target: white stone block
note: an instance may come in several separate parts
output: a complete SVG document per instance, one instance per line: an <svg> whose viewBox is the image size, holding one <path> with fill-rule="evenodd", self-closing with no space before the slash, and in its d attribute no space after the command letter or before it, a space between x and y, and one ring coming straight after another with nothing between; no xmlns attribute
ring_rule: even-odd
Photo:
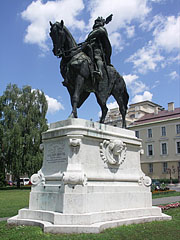
<svg viewBox="0 0 180 240"><path fill-rule="evenodd" d="M135 137L135 133L132 131L118 128L81 119L67 119L50 125L50 129L43 134L44 159L42 168L30 178L33 184L30 195L29 208L20 210L17 216L9 219L9 223L41 226L45 232L60 233L100 232L106 228L127 224L158 220L168 220L171 218L162 214L160 209L152 207L152 198L150 188L151 180L142 172L140 162L141 144L141 140Z"/></svg>

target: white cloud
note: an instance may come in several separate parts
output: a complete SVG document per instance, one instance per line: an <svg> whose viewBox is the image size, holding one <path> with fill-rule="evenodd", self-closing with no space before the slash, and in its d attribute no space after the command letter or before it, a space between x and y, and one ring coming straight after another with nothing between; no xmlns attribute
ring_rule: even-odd
<svg viewBox="0 0 180 240"><path fill-rule="evenodd" d="M154 29L158 29L164 24L165 18L164 16L160 15L155 15L152 19L143 21L140 25L140 28L142 28L142 30L146 31L150 31Z"/></svg>
<svg viewBox="0 0 180 240"><path fill-rule="evenodd" d="M121 36L120 33L116 32L112 33L109 35L109 37L112 47L113 45L115 49L115 51L121 52L119 51L122 51L124 45L124 41L123 41Z"/></svg>
<svg viewBox="0 0 180 240"><path fill-rule="evenodd" d="M97 17L97 16L101 16L106 17L113 13L113 21L109 24L107 26L110 33L116 31L121 28L124 27L132 22L132 20L141 20L149 13L151 9L147 5L147 0L135 0L137 1L128 0L124 1L114 0L110 2L109 0L100 0L102 1L97 0L93 0L89 2L89 7L90 17L89 26L92 26L94 21Z"/></svg>
<svg viewBox="0 0 180 240"><path fill-rule="evenodd" d="M155 3L162 3L166 1L167 0L149 0Z"/></svg>
<svg viewBox="0 0 180 240"><path fill-rule="evenodd" d="M140 76L129 74L127 75L123 75L123 77L126 83L126 85L131 91L131 95L133 96L139 93L144 92L144 91L149 89L143 82L138 79L139 77Z"/></svg>
<svg viewBox="0 0 180 240"><path fill-rule="evenodd" d="M108 103L107 106L109 110L111 109L118 108L119 107L116 101L110 103Z"/></svg>
<svg viewBox="0 0 180 240"><path fill-rule="evenodd" d="M48 113L53 114L58 111L60 110L64 110L64 109L63 105L59 102L58 103L57 99L55 99L51 97L50 97L47 95L45 95L46 99L48 103Z"/></svg>
<svg viewBox="0 0 180 240"><path fill-rule="evenodd" d="M129 75L123 75L123 77L127 86L130 86L135 80L139 78L137 75L127 74Z"/></svg>
<svg viewBox="0 0 180 240"><path fill-rule="evenodd" d="M160 83L160 81L158 80L156 80L151 88L152 89L156 88Z"/></svg>
<svg viewBox="0 0 180 240"><path fill-rule="evenodd" d="M45 94L45 97L47 101L48 105L48 113L53 114L58 111L60 110L64 110L64 106L54 98L50 97L49 96ZM35 92L40 91L38 92L42 93L41 90L33 89L30 91Z"/></svg>
<svg viewBox="0 0 180 240"><path fill-rule="evenodd" d="M169 52L173 50L178 50L179 52L180 44L179 32L180 30L180 16L176 18L175 16L169 16L164 23L164 25L160 31L156 31L154 32L155 38L155 44L160 47Z"/></svg>
<svg viewBox="0 0 180 240"><path fill-rule="evenodd" d="M169 75L172 80L178 79L179 78L179 74L175 71L174 71L169 74Z"/></svg>
<svg viewBox="0 0 180 240"><path fill-rule="evenodd" d="M116 41L111 41L113 47L114 45L117 51L119 46L119 51L123 50L122 49L122 38L120 38L120 34L118 33L117 32L124 27L127 38L134 36L135 30L134 26L129 25L135 20L138 21L142 21L147 15L151 10L147 3L147 0L138 0L134 1L130 0L122 1L118 0L114 0L110 2L109 0L92 0L88 2L88 7L90 14L90 18L88 26L88 30L93 27L94 21L98 16L103 16L104 18L108 16L112 13L113 15L113 20L106 27L110 36L113 40L118 40ZM120 41L120 43L117 42Z"/></svg>
<svg viewBox="0 0 180 240"><path fill-rule="evenodd" d="M128 38L132 37L134 34L134 26L130 25L133 20L140 21L146 17L146 16L151 10L147 3L147 0L135 0L137 1L128 0L124 1L114 0L109 4L109 0L93 0L89 1L86 5L90 14L90 19L87 28L83 20L79 19L80 12L84 9L85 6L83 0L51 0L44 2L41 0L35 0L30 3L26 10L21 13L22 18L30 23L26 30L26 34L24 39L26 43L37 44L43 49L47 50L47 43L49 28L49 23L50 19L52 22L63 19L67 27L73 29L85 30L89 32L92 27L95 19L99 16L107 17L113 12L113 21L107 25L108 32L112 39L112 43L118 50L122 51L122 41L121 37L117 33L118 30L122 28L126 29L126 34ZM113 39L121 42L121 44L113 40Z"/></svg>
<svg viewBox="0 0 180 240"><path fill-rule="evenodd" d="M139 76L131 74L127 74L129 75L123 75L123 77L125 81L127 86L131 93L130 95L132 98L132 102L134 103L138 101L138 102L142 100L143 102L143 99L147 100L153 97L149 94L149 91L147 91L149 88L146 84L139 80ZM144 93L141 95L136 95L140 93Z"/></svg>
<svg viewBox="0 0 180 240"><path fill-rule="evenodd" d="M164 58L160 53L155 45L150 41L146 46L140 49L132 55L125 61L127 62L131 62L135 65L133 67L139 72L143 74L147 73L147 71L152 70L156 70L158 63L162 62L164 59Z"/></svg>
<svg viewBox="0 0 180 240"><path fill-rule="evenodd" d="M154 35L153 45L156 45L156 47L160 47L162 50L166 50L168 52L175 50L179 50L180 46L180 40L179 36L180 26L180 16L177 17L177 18L174 16L168 16L170 17L160 15L156 15L150 20L144 21L140 26L143 30L148 31L149 31L153 30L153 37Z"/></svg>
<svg viewBox="0 0 180 240"><path fill-rule="evenodd" d="M174 16L166 17L161 15L157 15L153 17L152 21L146 21L139 26L144 30L149 31L153 31L152 34L154 38L153 40L148 42L144 47L138 50L125 61L134 63L134 69L143 74L147 73L149 71L155 71L159 65L162 69L167 65L179 60L179 55L176 57L169 56L165 57L166 52L170 53L174 53L179 52L180 44L179 31L180 33L180 16L176 17Z"/></svg>
<svg viewBox="0 0 180 240"><path fill-rule="evenodd" d="M141 95L135 95L133 99L132 98L132 103L135 103L147 100L152 101L152 98L153 94L148 91L146 91Z"/></svg>
<svg viewBox="0 0 180 240"><path fill-rule="evenodd" d="M126 30L127 34L127 37L130 38L134 36L135 32L135 27L133 26L127 26Z"/></svg>
<svg viewBox="0 0 180 240"><path fill-rule="evenodd" d="M137 81L133 84L135 85L131 87L133 88L131 89L133 93L133 95L140 93L148 89L148 88L144 83L140 81Z"/></svg>
<svg viewBox="0 0 180 240"><path fill-rule="evenodd" d="M59 22L62 18L64 20L67 27L71 27L81 29L83 29L85 25L83 20L78 20L77 17L84 7L83 0L64 0L48 1L45 3L43 3L43 0L36 0L38 1L33 1L27 8L27 9L22 12L21 15L23 19L30 22L30 24L27 28L26 30L26 34L24 40L26 43L37 44L43 49L47 50L47 45L46 40L48 39L49 25L49 21L50 21L54 22L58 20ZM67 13L68 10L68 15Z"/></svg>

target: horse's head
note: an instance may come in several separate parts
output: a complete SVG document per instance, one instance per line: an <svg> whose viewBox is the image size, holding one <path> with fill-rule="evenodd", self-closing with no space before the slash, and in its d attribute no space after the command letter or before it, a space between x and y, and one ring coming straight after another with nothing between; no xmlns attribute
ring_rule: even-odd
<svg viewBox="0 0 180 240"><path fill-rule="evenodd" d="M64 23L62 19L61 22L57 22L53 24L50 21L50 27L51 25L50 32L50 36L53 42L53 50L52 50L55 56L60 57L62 57L64 53L65 34L64 29Z"/></svg>

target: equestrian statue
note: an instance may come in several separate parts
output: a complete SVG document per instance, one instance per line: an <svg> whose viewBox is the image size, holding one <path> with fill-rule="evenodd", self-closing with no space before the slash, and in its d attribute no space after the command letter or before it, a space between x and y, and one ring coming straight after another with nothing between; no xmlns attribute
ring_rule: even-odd
<svg viewBox="0 0 180 240"><path fill-rule="evenodd" d="M108 109L106 103L110 95L114 97L118 104L120 112L122 116L122 127L126 129L126 123L125 118L127 110L127 106L129 97L124 79L116 70L111 63L111 56L112 50L107 31L104 26L112 20L112 14L105 19L99 17L94 21L93 29L89 34L84 43L77 44L70 32L65 26L63 21L52 24L50 21L50 34L53 44L53 51L54 55L61 59L60 67L60 71L64 80L63 84L68 90L71 99L72 111L70 117L77 118L77 108L80 108L91 92L94 92L102 111L102 115L100 119L100 123L104 123Z"/></svg>

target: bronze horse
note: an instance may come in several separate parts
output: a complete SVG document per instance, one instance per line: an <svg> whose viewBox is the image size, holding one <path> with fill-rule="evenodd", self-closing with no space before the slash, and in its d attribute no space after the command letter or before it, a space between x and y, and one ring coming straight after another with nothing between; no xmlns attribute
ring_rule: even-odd
<svg viewBox="0 0 180 240"><path fill-rule="evenodd" d="M51 27L50 30L50 35L53 42L53 51L54 55L62 59L60 65L60 70L62 75L64 79L64 84L67 88L71 98L72 112L70 116L71 117L77 118L77 108L80 108L91 92L94 92L102 111L102 115L100 119L100 123L104 123L105 119L108 109L106 105L107 100L111 94L115 99L119 106L119 110L122 116L122 127L125 128L126 124L125 118L127 110L127 106L129 97L124 80L112 65L110 67L109 65L104 68L103 74L103 78L101 81L94 79L93 72L94 66L93 59L89 57L90 55L87 50L88 48L88 43L84 43L84 45L77 44L68 29L64 25L64 21L53 23L50 22Z"/></svg>

